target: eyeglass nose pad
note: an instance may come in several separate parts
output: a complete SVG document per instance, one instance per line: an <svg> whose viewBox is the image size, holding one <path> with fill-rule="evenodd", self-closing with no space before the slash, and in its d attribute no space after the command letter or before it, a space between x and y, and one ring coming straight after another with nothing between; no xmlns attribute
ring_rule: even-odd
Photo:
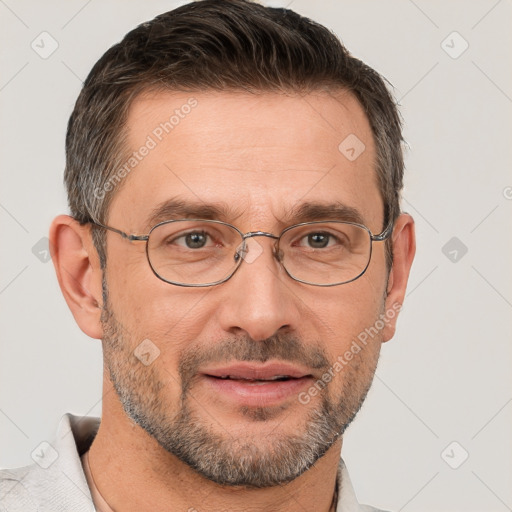
<svg viewBox="0 0 512 512"><path fill-rule="evenodd" d="M236 249L235 256L235 260L237 263L241 257L246 263L250 264L254 262L263 252L263 248L254 237L244 239Z"/></svg>
<svg viewBox="0 0 512 512"><path fill-rule="evenodd" d="M246 242L246 240L243 240L236 248L235 250L234 259L237 264L240 259L245 259L245 255L247 254L248 250Z"/></svg>

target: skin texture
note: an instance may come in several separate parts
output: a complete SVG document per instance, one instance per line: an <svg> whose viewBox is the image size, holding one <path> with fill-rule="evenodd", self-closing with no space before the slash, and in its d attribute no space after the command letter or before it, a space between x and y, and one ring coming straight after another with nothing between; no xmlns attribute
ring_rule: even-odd
<svg viewBox="0 0 512 512"><path fill-rule="evenodd" d="M394 336L396 314L332 380L324 390L303 405L294 394L275 407L241 407L230 398L213 392L199 375L201 361L211 361L214 354L224 363L231 354L287 361L286 345L303 348L302 362L316 379L346 351L359 333L374 325L379 316L402 304L415 248L413 220L403 213L394 225L394 267L387 273L384 243L374 243L371 262L364 276L351 283L322 289L290 280L272 253L272 239L258 238L263 253L251 263L244 262L230 281L211 288L187 288L172 286L158 279L148 266L143 242L130 242L113 233L107 233L107 271L103 277L88 226L81 226L65 215L56 218L50 231L54 262L62 291L80 328L92 338L103 339L105 368L102 424L90 451L90 464L100 492L114 510L219 510L290 511L298 508L328 512L331 505L342 441L339 434L354 417L371 383L382 343ZM343 90L335 95L320 92L304 96L267 93L256 95L240 92L160 93L142 95L133 103L128 121L128 144L132 151L144 144L149 134L174 111L193 97L198 103L148 154L124 180L111 205L107 223L128 233L145 234L152 227L146 222L155 207L171 198L202 204L224 205L224 219L245 232L260 230L279 234L284 227L300 221L289 216L298 204L340 202L358 210L366 226L375 234L384 230L383 207L374 170L375 149L369 124L359 102ZM324 413L327 400L339 423L330 425L329 442L312 467L275 485L251 486L222 485L203 476L161 446L174 425L182 432L192 425L202 428L212 446L225 445L233 455L250 454L253 460L283 462L278 448L292 438L304 438L315 413ZM350 134L355 134L367 147L355 161L348 161L337 146ZM149 367L141 364L132 352L147 338L161 351ZM118 395L124 395L124 402L145 416L146 430L128 417ZM313 353L321 354L327 366L312 369ZM103 304L102 279L108 287L108 304ZM196 361L195 371L184 372L185 362ZM185 406L190 422L179 422Z"/></svg>

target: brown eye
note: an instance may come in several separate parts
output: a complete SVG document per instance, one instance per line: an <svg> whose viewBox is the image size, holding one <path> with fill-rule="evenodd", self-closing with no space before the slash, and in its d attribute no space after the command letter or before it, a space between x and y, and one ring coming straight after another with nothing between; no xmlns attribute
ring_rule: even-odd
<svg viewBox="0 0 512 512"><path fill-rule="evenodd" d="M310 247L315 248L325 248L329 243L331 235L323 233L312 233L307 236L307 242Z"/></svg>
<svg viewBox="0 0 512 512"><path fill-rule="evenodd" d="M185 244L188 248L195 249L201 248L205 246L207 242L208 236L203 232L192 232L194 233L189 233L183 237Z"/></svg>

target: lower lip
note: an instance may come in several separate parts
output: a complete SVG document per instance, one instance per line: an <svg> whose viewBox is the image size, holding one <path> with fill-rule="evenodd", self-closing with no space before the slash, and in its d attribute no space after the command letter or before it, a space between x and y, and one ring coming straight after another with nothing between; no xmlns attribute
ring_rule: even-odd
<svg viewBox="0 0 512 512"><path fill-rule="evenodd" d="M284 381L255 381L257 382L231 379L221 379L205 375L205 379L208 385L217 392L245 406L265 407L278 405L290 397L297 396L302 389L311 384L313 378L308 376L296 379L292 379Z"/></svg>

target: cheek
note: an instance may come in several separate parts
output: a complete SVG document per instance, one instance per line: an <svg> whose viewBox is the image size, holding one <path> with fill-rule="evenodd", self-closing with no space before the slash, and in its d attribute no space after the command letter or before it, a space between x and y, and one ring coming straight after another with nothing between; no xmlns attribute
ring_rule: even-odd
<svg viewBox="0 0 512 512"><path fill-rule="evenodd" d="M325 377L330 380L329 393L332 399L340 396L344 397L347 406L355 408L361 397L365 395L372 381L382 345L383 331L380 327L379 319L382 312L383 299L375 300L375 296L362 296L358 294L353 297L349 292L345 299L339 302L335 310L332 306L325 316L332 320L327 328L326 319L322 321L324 335L319 338L324 345L331 363L329 371L331 375Z"/></svg>
<svg viewBox="0 0 512 512"><path fill-rule="evenodd" d="M354 340L363 339L366 332L374 326L383 310L384 298L384 286L376 288L372 279L363 276L357 280L341 286L336 290L329 291L323 290L322 294L309 303L315 305L311 310L312 327L317 338L326 348L333 359L344 353ZM380 340L380 336L373 336L373 338Z"/></svg>
<svg viewBox="0 0 512 512"><path fill-rule="evenodd" d="M384 299L383 293L361 293L362 283L350 283L342 286L348 287L343 291L347 293L340 294L335 298L328 297L316 299L312 304L315 304L314 310L312 309L313 314L318 320L318 327L324 331L334 335L342 335L348 333L354 334L354 330L360 330L373 324L381 311ZM349 288L354 285L354 294Z"/></svg>
<svg viewBox="0 0 512 512"><path fill-rule="evenodd" d="M153 275L138 271L128 265L122 272L114 270L108 272L107 279L110 306L114 312L116 319L122 326L129 343L134 347L144 340L149 340L160 349L161 360L169 368L176 366L177 355L200 336L209 315L205 309L207 290L189 289L177 287L163 282Z"/></svg>

